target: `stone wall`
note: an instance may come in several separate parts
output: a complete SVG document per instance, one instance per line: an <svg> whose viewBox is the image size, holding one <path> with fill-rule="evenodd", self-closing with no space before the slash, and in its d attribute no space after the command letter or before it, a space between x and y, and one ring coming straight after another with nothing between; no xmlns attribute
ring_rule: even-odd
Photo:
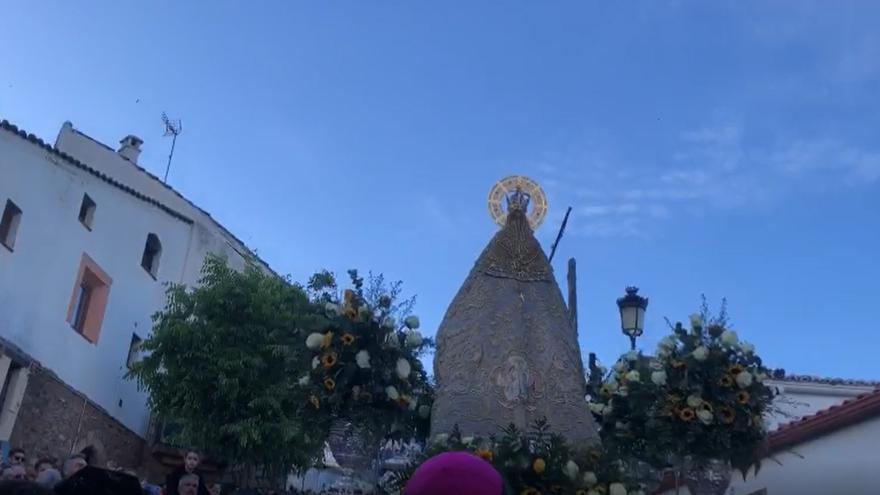
<svg viewBox="0 0 880 495"><path fill-rule="evenodd" d="M103 466L110 462L118 466L136 468L141 465L144 448L144 440L114 419L105 411L65 384L52 372L43 368L35 368L31 373L10 440L11 445L24 448L32 460L47 455L61 460L72 454L92 445L97 455L92 464Z"/></svg>

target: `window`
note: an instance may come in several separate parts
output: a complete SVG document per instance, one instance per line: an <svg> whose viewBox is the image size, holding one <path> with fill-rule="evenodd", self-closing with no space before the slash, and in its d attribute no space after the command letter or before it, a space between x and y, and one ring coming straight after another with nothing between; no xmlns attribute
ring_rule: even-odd
<svg viewBox="0 0 880 495"><path fill-rule="evenodd" d="M84 195L78 217L80 221L86 229L91 230L93 221L94 213L96 208L96 204L86 193Z"/></svg>
<svg viewBox="0 0 880 495"><path fill-rule="evenodd" d="M141 360L141 349L142 339L136 334L132 334L132 337L129 350L126 364L129 369L135 364Z"/></svg>
<svg viewBox="0 0 880 495"><path fill-rule="evenodd" d="M150 233L147 237L141 263L141 266L155 279L157 276L162 247L158 237L156 234Z"/></svg>
<svg viewBox="0 0 880 495"><path fill-rule="evenodd" d="M74 289L68 309L67 320L73 329L91 343L97 343L101 328L108 300L110 287L112 280L88 255L83 254Z"/></svg>
<svg viewBox="0 0 880 495"><path fill-rule="evenodd" d="M22 210L15 205L11 200L7 200L5 206L0 224L0 244L2 244L11 251L13 250L22 213Z"/></svg>

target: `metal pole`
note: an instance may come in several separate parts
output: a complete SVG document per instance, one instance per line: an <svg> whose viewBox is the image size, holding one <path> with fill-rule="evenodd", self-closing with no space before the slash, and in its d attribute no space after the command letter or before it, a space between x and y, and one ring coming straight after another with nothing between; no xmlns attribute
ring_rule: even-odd
<svg viewBox="0 0 880 495"><path fill-rule="evenodd" d="M555 252L563 234L572 208L569 206L565 215L559 231L555 240L552 246L550 255L548 261L551 262L555 254Z"/></svg>
<svg viewBox="0 0 880 495"><path fill-rule="evenodd" d="M171 150L169 155L163 182L167 183L167 179L169 172L175 146L178 133L173 133L172 145Z"/></svg>

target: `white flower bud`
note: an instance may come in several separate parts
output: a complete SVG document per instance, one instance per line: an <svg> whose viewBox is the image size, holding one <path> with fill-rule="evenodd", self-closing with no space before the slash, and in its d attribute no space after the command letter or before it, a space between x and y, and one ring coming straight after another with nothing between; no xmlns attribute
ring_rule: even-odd
<svg viewBox="0 0 880 495"><path fill-rule="evenodd" d="M370 358L369 352L365 348L356 354L356 362L359 368L363 369L367 369L371 367Z"/></svg>
<svg viewBox="0 0 880 495"><path fill-rule="evenodd" d="M708 358L709 354L709 349L704 346L699 346L694 350L692 354L695 360L700 361L700 362L704 361Z"/></svg>
<svg viewBox="0 0 880 495"><path fill-rule="evenodd" d="M410 329L414 330L419 328L420 324L420 319L416 316L413 315L406 317L404 321L405 325Z"/></svg>
<svg viewBox="0 0 880 495"><path fill-rule="evenodd" d="M323 342L324 335L319 333L311 333L306 340L306 345L308 349L313 350L318 350L321 346Z"/></svg>
<svg viewBox="0 0 880 495"><path fill-rule="evenodd" d="M408 378L411 372L411 365L407 360L403 358L398 358L396 365L396 370L397 374L400 379L404 380Z"/></svg>
<svg viewBox="0 0 880 495"><path fill-rule="evenodd" d="M654 384L658 386L662 386L666 384L667 380L667 375L665 371L654 371L651 375L651 380Z"/></svg>

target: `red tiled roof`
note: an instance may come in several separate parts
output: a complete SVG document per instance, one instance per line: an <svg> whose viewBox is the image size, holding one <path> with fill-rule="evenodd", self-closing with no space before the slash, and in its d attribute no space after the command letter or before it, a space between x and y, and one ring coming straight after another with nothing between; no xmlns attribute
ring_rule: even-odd
<svg viewBox="0 0 880 495"><path fill-rule="evenodd" d="M880 386L874 390L845 401L839 405L835 405L781 426L769 434L763 456L765 457L779 451L802 443L880 415ZM667 472L658 489L655 493L661 493L674 489L675 485L674 477L671 472Z"/></svg>

